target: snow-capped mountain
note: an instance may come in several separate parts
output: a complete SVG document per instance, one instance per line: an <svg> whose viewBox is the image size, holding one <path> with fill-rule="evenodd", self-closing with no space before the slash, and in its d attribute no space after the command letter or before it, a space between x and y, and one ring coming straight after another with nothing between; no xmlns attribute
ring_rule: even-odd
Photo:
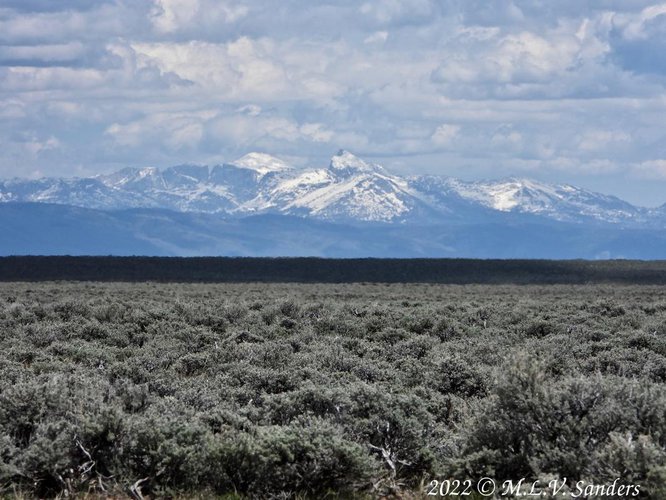
<svg viewBox="0 0 666 500"><path fill-rule="evenodd" d="M390 173L379 165L369 163L342 149L331 160L326 168L298 169L279 159L263 153L250 153L235 161L215 166L182 165L160 170L156 168L126 168L114 173L85 179L42 179L34 181L17 179L0 182L0 202L44 202L107 210L130 208L159 208L185 212L217 213L238 216L271 213L302 216L340 222L356 221L389 223L409 221L418 223L449 222L458 220L482 222L506 215L524 215L557 221L606 223L627 226L663 224L666 208L650 210L634 206L620 199L567 185L553 185L526 179L507 179L496 181L467 182L456 179L432 176L403 177Z"/></svg>
<svg viewBox="0 0 666 500"><path fill-rule="evenodd" d="M465 182L457 179L428 176L412 178L413 187L430 195L435 203L449 208L456 200L459 205L453 209L459 211L461 202L465 202L467 206L482 206L497 212L531 214L561 221L595 221L611 223L645 223L649 218L650 212L643 208L634 206L616 197L593 192L566 184L560 185L548 184L528 179L512 178L495 181Z"/></svg>
<svg viewBox="0 0 666 500"><path fill-rule="evenodd" d="M261 179L268 174L274 174L280 172L285 172L293 169L294 168L281 160L270 155L262 153L249 153L231 164L234 167L251 171L256 173L257 179Z"/></svg>
<svg viewBox="0 0 666 500"><path fill-rule="evenodd" d="M15 179L0 182L0 202L10 202L21 201L59 204L100 209L117 209L137 207L159 207L158 203L145 196L144 194L107 186L97 178L71 179L62 179L50 178L48 179L31 180Z"/></svg>
<svg viewBox="0 0 666 500"><path fill-rule="evenodd" d="M353 220L390 222L405 217L421 203L421 194L410 188L408 180L389 174L381 166L368 163L346 151L341 151L332 158L328 168L301 171L289 176L277 178L241 209L257 212L274 211L291 214L312 216L330 220Z"/></svg>

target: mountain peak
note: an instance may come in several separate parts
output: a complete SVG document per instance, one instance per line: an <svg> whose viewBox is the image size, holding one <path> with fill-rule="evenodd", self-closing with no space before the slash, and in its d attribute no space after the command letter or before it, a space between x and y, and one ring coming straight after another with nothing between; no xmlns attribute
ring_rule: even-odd
<svg viewBox="0 0 666 500"><path fill-rule="evenodd" d="M329 165L329 170L342 173L361 172L371 172L382 168L378 165L370 164L348 151L341 149L333 156Z"/></svg>
<svg viewBox="0 0 666 500"><path fill-rule="evenodd" d="M122 187L137 184L153 184L160 183L160 169L156 167L127 167L112 173L100 175L94 177L99 180L104 184L111 187Z"/></svg>
<svg viewBox="0 0 666 500"><path fill-rule="evenodd" d="M0 201L45 201L88 207L116 209L120 207L159 207L179 210L242 215L277 212L335 220L382 221L447 221L451 216L471 217L478 221L493 211L544 217L552 220L582 222L591 221L665 227L666 206L648 211L615 198L564 184L553 184L522 177L513 177L496 180L468 181L430 176L405 177L387 173L381 166L366 161L344 149L332 156L328 169L298 169L271 155L257 152L249 153L235 161L212 167L189 165L175 166L162 171L155 168L127 168L111 174L96 176L94 182L84 179L72 180L52 179L0 182Z"/></svg>
<svg viewBox="0 0 666 500"><path fill-rule="evenodd" d="M268 154L256 152L251 152L232 162L230 164L236 167L254 170L262 176L272 172L280 172L294 168L282 160Z"/></svg>

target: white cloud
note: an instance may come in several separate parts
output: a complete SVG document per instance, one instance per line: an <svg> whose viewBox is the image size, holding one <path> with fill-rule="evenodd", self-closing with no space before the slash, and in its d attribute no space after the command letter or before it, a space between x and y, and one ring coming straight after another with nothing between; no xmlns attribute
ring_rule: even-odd
<svg viewBox="0 0 666 500"><path fill-rule="evenodd" d="M39 157L42 152L57 149L61 147L60 141L52 136L45 140L41 140L33 139L25 143L24 142L24 146L31 156L35 157Z"/></svg>
<svg viewBox="0 0 666 500"><path fill-rule="evenodd" d="M442 124L435 130L431 137L432 142L437 145L442 146L446 146L450 144L457 136L460 130L460 126L449 124Z"/></svg>
<svg viewBox="0 0 666 500"><path fill-rule="evenodd" d="M154 6L150 14L151 22L158 33L168 34L181 31L194 30L212 26L234 23L247 15L249 9L240 3L230 2L222 0L154 0Z"/></svg>
<svg viewBox="0 0 666 500"><path fill-rule="evenodd" d="M255 105L257 104L250 104L239 107L236 111L242 114L246 114L250 116L257 116L261 114L262 110L261 106Z"/></svg>
<svg viewBox="0 0 666 500"><path fill-rule="evenodd" d="M666 180L666 159L657 159L655 160L649 160L637 164L632 167L632 173L638 177L647 179Z"/></svg>
<svg viewBox="0 0 666 500"><path fill-rule="evenodd" d="M386 42L388 38L388 31L378 31L365 38L363 42L366 44L382 44Z"/></svg>
<svg viewBox="0 0 666 500"><path fill-rule="evenodd" d="M182 25L191 23L197 15L199 6L197 0L156 0L154 9L151 14L151 19L157 31L169 33L178 30Z"/></svg>
<svg viewBox="0 0 666 500"><path fill-rule="evenodd" d="M273 59L272 53L275 49L273 42L266 40L253 40L243 37L233 42L217 44L201 42L144 44L138 44L131 46L137 53L151 61L163 71L172 73L185 80L194 82L208 92L229 99L273 99L282 95L288 90L291 84L284 68Z"/></svg>
<svg viewBox="0 0 666 500"><path fill-rule="evenodd" d="M627 133L622 131L596 130L591 130L584 133L581 137L578 146L580 150L588 152L590 151L594 152L606 150L610 148L615 149L620 143L627 143L631 140L631 136Z"/></svg>
<svg viewBox="0 0 666 500"><path fill-rule="evenodd" d="M628 13L623 15L619 15L614 18L614 23L622 28L622 32L624 37L629 40L645 39L649 36L646 30L646 24L660 16L666 15L666 2L648 6L638 13Z"/></svg>
<svg viewBox="0 0 666 500"><path fill-rule="evenodd" d="M301 45L293 41L277 42L269 38L254 39L242 37L233 41L216 43L195 41L183 42L142 43L131 46L138 56L144 58L165 74L172 74L183 80L195 83L199 88L197 92L205 92L208 97L214 96L225 101L269 101L278 102L282 100L309 99L327 103L345 90L345 82L361 69L353 64L338 75L329 74L345 54L340 54L337 46L331 45L322 51L317 47Z"/></svg>
<svg viewBox="0 0 666 500"><path fill-rule="evenodd" d="M512 150L522 145L523 141L523 135L517 131L508 129L510 130L499 130L492 135L491 142L494 146L501 148L509 147Z"/></svg>
<svg viewBox="0 0 666 500"><path fill-rule="evenodd" d="M10 67L0 82L0 89L12 92L17 92L57 90L79 90L90 89L104 85L106 81L103 73L94 69L79 69L63 67Z"/></svg>
<svg viewBox="0 0 666 500"><path fill-rule="evenodd" d="M81 42L76 41L62 44L28 45L6 46L0 46L0 60L9 61L27 61L34 60L50 62L62 62L75 61L84 55L85 49Z"/></svg>
<svg viewBox="0 0 666 500"><path fill-rule="evenodd" d="M208 134L214 139L235 147L249 147L263 140L270 140L274 139L292 142L298 140L302 135L296 122L282 117L235 115L222 115L213 120L208 128Z"/></svg>
<svg viewBox="0 0 666 500"><path fill-rule="evenodd" d="M44 12L20 12L0 8L0 43L11 45L28 45L68 43L85 40L98 45L104 38L119 36L135 36L144 23L142 6L146 0L134 2L119 1L111 3L103 1L96 3L93 8L81 11L70 7L66 1L57 2L62 8Z"/></svg>
<svg viewBox="0 0 666 500"><path fill-rule="evenodd" d="M169 150L191 149L196 147L203 137L205 124L214 117L215 113L208 111L189 113L155 113L127 123L112 123L104 132L113 139L115 143L121 146L135 148L156 143Z"/></svg>
<svg viewBox="0 0 666 500"><path fill-rule="evenodd" d="M7 99L3 100L0 100L0 119L14 119L23 118L27 116L26 114L25 105L21 100L15 99Z"/></svg>
<svg viewBox="0 0 666 500"><path fill-rule="evenodd" d="M512 33L504 33L496 28L463 28L447 44L447 49L441 63L432 74L433 81L443 86L448 91L471 96L482 96L495 95L510 98L531 97L540 95L557 96L578 93L589 78L595 78L610 49L608 44L597 34L598 24L603 24L602 20L597 20L593 27L590 20L586 19L581 22L564 21L556 28L541 32L523 31Z"/></svg>
<svg viewBox="0 0 666 500"><path fill-rule="evenodd" d="M58 40L69 37L74 38L76 34L88 28L85 15L78 13L40 13L38 14L27 14L12 16L0 17L0 40L11 43L20 43L50 40Z"/></svg>
<svg viewBox="0 0 666 500"><path fill-rule="evenodd" d="M386 25L394 23L400 24L425 22L435 11L435 6L431 0L375 0L371 2L365 2L360 6L359 11L381 25Z"/></svg>
<svg viewBox="0 0 666 500"><path fill-rule="evenodd" d="M306 123L299 128L300 132L305 136L311 138L315 142L330 142L334 135L332 131L326 129L324 125L320 123Z"/></svg>

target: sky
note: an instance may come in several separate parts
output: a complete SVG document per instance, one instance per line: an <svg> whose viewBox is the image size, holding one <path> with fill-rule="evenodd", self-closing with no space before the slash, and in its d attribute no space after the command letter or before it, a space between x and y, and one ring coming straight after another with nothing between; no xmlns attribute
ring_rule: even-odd
<svg viewBox="0 0 666 500"><path fill-rule="evenodd" d="M127 166L168 166L185 163L217 164L253 151L270 153L302 166L324 166L341 147L402 175L430 173L472 180L513 176L568 183L616 195L639 205L654 206L666 203L666 3L634 0L293 0L0 0L0 177L89 176Z"/></svg>

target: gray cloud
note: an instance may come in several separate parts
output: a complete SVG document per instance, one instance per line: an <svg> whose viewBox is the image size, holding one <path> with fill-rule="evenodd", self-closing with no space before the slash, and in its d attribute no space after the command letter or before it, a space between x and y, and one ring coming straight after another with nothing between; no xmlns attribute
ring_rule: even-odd
<svg viewBox="0 0 666 500"><path fill-rule="evenodd" d="M620 18L618 24L611 33L610 42L613 48L613 60L624 69L632 72L663 76L666 75L666 3L665 5L644 9L641 14L631 17Z"/></svg>
<svg viewBox="0 0 666 500"><path fill-rule="evenodd" d="M3 0L2 8L11 9L20 12L37 12L35 13L46 12L70 11L79 10L89 10L97 7L102 3L112 3L112 0L81 0L60 0L56 2L49 0Z"/></svg>

